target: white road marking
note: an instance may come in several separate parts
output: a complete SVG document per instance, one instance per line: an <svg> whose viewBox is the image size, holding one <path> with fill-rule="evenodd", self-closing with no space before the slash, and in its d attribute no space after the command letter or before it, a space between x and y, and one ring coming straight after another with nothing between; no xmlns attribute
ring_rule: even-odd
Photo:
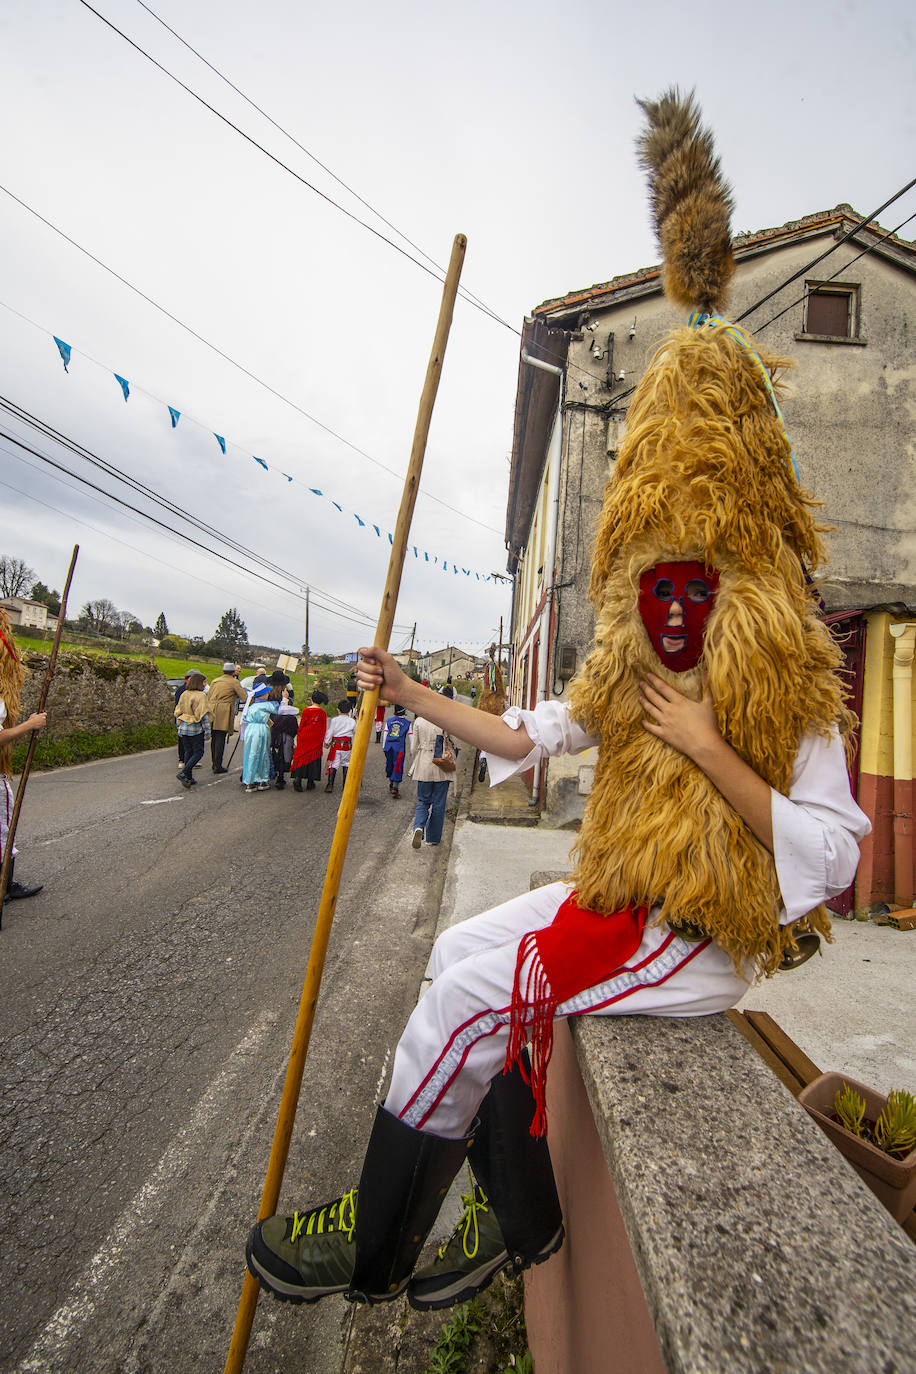
<svg viewBox="0 0 916 1374"><path fill-rule="evenodd" d="M374 1101L380 1100L382 1090L387 1078L387 1067L390 1057L390 1049L386 1049L385 1055L379 1079L376 1086Z"/></svg>
<svg viewBox="0 0 916 1374"><path fill-rule="evenodd" d="M165 804L172 802L177 802L184 799L180 796L174 796L160 799L143 801L140 804L144 806L151 806Z"/></svg>
<svg viewBox="0 0 916 1374"><path fill-rule="evenodd" d="M69 1299L56 1310L18 1368L18 1374L45 1374L53 1368L73 1368L66 1358L65 1348L92 1318L98 1305L108 1293L119 1267L130 1260L132 1252L131 1237L138 1228L152 1223L154 1213L163 1206L166 1192L195 1166L206 1138L225 1116L237 1087L237 1081L247 1070L246 1058L264 1045L278 1017L273 1013L251 1029L237 1045L227 1063L200 1098L185 1126L174 1137L146 1182L125 1209L71 1291ZM195 1230L195 1234L215 1205L215 1197Z"/></svg>

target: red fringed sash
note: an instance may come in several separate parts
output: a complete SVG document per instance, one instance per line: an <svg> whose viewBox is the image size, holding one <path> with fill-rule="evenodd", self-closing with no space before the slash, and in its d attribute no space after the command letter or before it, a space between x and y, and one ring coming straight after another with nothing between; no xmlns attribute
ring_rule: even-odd
<svg viewBox="0 0 916 1374"><path fill-rule="evenodd" d="M327 727L327 715L320 707L310 707L303 710L298 731L295 751L291 767L295 769L303 768L316 759L320 759L323 751L324 738Z"/></svg>
<svg viewBox="0 0 916 1374"><path fill-rule="evenodd" d="M519 945L510 1014L510 1032L504 1072L516 1063L531 1086L537 1108L530 1129L532 1136L546 1135L547 1125L545 1098L547 1069L553 1048L554 1022L557 1007L583 991L609 979L639 948L649 908L627 907L608 915L579 907L575 891L563 902L550 926L524 935ZM529 1039L532 1047L530 1080L525 1069L523 1051ZM532 955L523 992L522 968L527 956Z"/></svg>

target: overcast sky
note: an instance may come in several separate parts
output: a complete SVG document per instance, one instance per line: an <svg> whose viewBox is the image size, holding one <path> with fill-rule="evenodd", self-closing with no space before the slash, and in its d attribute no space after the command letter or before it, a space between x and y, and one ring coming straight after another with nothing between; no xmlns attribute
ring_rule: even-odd
<svg viewBox="0 0 916 1374"><path fill-rule="evenodd" d="M102 596L150 624L161 609L177 633L210 635L227 606L237 606L253 640L297 650L303 638L303 587L312 586L311 649L347 650L371 639L442 289L433 276L333 207L251 146L76 0L6 0L0 8L1 181L0 394L293 577L292 585L261 569L257 578L147 523L0 437L1 552L24 558L47 584L60 588L75 541L81 549L70 609ZM482 579L505 568L505 511L521 320L540 301L658 261L634 147L640 119L633 98L676 84L695 88L735 193L734 232L770 227L846 200L865 215L914 177L916 33L911 2L771 3L763 9L721 4L508 3L504 0L318 6L298 0L159 0L154 12L310 151L310 159L193 55L136 0L98 0L98 11L218 110L324 194L420 257L328 173L340 179L438 263L446 263L455 232L469 236L463 284L511 327L458 302L425 464L392 644L434 647L448 641L483 649L509 612L509 587ZM251 569L250 558L198 533L0 409L0 430ZM880 217L891 228L916 210L916 190ZM73 347L66 375L52 334ZM93 256L96 263L36 217L37 213ZM126 404L113 373L131 383ZM114 278L121 275L162 310ZM167 405L182 413L173 430Z"/></svg>

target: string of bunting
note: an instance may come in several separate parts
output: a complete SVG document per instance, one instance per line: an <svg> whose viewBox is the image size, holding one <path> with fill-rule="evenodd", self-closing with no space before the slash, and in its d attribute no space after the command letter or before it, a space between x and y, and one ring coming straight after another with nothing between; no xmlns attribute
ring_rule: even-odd
<svg viewBox="0 0 916 1374"><path fill-rule="evenodd" d="M319 488L311 486L287 473L270 465L263 459L242 449L237 445L231 445L252 459L259 467L303 488L332 506L343 516L352 516L358 528L374 532L378 538L393 545L393 534L384 530L377 524L342 505ZM455 562L430 553L416 545L410 545L410 550L417 561L456 576L460 574L480 582L489 583L499 581L494 575L463 567ZM73 352L72 346L58 337L52 335L67 375ZM183 412L148 392L139 389L151 399L166 406L173 431L177 427ZM116 373L112 373L127 403L130 395L130 384L128 380ZM210 430L223 455L227 456L227 438Z"/></svg>

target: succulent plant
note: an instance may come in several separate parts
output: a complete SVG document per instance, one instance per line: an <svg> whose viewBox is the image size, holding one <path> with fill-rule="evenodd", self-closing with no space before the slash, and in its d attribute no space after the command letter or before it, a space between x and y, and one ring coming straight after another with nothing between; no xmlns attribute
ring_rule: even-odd
<svg viewBox="0 0 916 1374"><path fill-rule="evenodd" d="M903 1155L909 1153L916 1145L916 1100L908 1091L890 1091L885 1105L875 1125L875 1142L887 1153Z"/></svg>

